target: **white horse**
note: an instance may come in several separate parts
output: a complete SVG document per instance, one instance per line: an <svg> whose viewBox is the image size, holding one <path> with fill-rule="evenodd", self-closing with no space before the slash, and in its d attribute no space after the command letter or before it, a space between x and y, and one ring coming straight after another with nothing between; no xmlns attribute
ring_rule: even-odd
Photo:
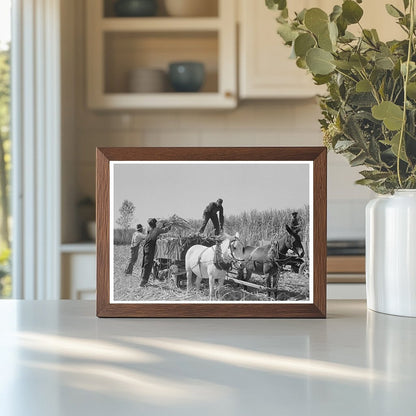
<svg viewBox="0 0 416 416"><path fill-rule="evenodd" d="M214 288L215 280L218 279L218 289L222 286L228 270L234 261L242 261L243 257L243 251L244 247L239 238L239 234L237 232L235 236L224 236L225 238L221 243L219 250L216 245L211 247L207 247L200 245L195 245L189 248L185 257L185 266L187 277L187 292L192 288L192 275L196 274L196 289L199 290L202 278L209 278L209 286L210 300L212 300L214 295ZM216 249L218 254L220 258L215 259Z"/></svg>

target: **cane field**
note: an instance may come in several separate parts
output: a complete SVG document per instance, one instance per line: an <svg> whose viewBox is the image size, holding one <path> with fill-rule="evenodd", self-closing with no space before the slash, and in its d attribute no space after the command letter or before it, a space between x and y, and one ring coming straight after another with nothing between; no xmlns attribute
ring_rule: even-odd
<svg viewBox="0 0 416 416"><path fill-rule="evenodd" d="M197 292L194 287L188 294L186 287L186 275L182 275L179 288L170 277L167 269L158 275L158 280L152 275L146 287L140 287L140 282L142 255L141 248L138 259L134 267L132 275L125 275L124 271L129 261L130 251L130 242L134 229L115 229L114 234L114 301L167 301L171 302L182 301L202 302L209 301L209 290L207 278L202 280L201 289ZM224 229L225 233L233 235L238 231L243 244L255 246L265 244L271 240L274 235L281 235L286 232L285 225L291 223L291 210L277 211L279 210L261 211L252 210L241 214L226 217ZM309 208L305 207L296 211L301 219L301 236L305 250L305 263L307 267L300 273L295 272L288 267L284 268L279 275L278 284L277 301L304 301L309 299L308 243L309 239ZM224 286L216 291L216 301L274 301L265 291L238 284L230 280L226 280ZM177 227L173 226L171 231L158 238L185 238L189 235L195 234L200 227L202 220L192 220L186 220L187 227ZM253 274L248 282L261 286L266 286L265 277ZM214 234L212 224L209 223L205 231L207 235Z"/></svg>

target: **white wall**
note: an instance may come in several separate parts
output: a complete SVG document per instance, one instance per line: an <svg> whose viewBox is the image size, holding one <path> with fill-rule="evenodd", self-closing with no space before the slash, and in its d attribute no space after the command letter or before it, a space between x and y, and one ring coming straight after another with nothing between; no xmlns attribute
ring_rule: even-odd
<svg viewBox="0 0 416 416"><path fill-rule="evenodd" d="M72 31L73 41L63 50L65 66L64 71L64 104L67 95L68 103L73 103L74 109L71 126L71 133L66 135L67 142L64 146L63 162L65 170L64 185L70 190L64 196L63 217L70 216L70 212L74 212L76 201L81 197L87 195L93 196L95 192L95 146L302 146L321 145L321 135L318 122L320 115L316 100L266 101L242 102L235 111L152 111L130 112L93 112L86 109L85 68L85 37L84 4L83 0L74 0L75 8L75 24L64 28L64 32ZM373 196L366 188L354 185L354 181L358 178L357 170L351 169L342 157L330 154L328 164L328 237L333 238L355 238L364 236L364 208L366 201ZM67 241L77 239L73 231L74 227L64 227L62 240Z"/></svg>

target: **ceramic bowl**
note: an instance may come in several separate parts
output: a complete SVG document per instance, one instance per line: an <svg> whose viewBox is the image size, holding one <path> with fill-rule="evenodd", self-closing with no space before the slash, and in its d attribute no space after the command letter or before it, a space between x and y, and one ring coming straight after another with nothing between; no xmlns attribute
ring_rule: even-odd
<svg viewBox="0 0 416 416"><path fill-rule="evenodd" d="M200 90L204 82L205 78L205 69L204 64L200 62L195 62L185 61L183 62L174 62L169 65L169 79L172 86L175 91L180 92L196 92Z"/></svg>
<svg viewBox="0 0 416 416"><path fill-rule="evenodd" d="M209 16L218 16L218 0L165 0L165 7L168 15L175 17L186 17Z"/></svg>
<svg viewBox="0 0 416 416"><path fill-rule="evenodd" d="M116 16L123 17L144 17L155 16L157 12L157 0L118 0L114 5L114 9Z"/></svg>
<svg viewBox="0 0 416 416"><path fill-rule="evenodd" d="M131 93L161 93L167 91L167 75L165 71L160 69L144 68L137 68L129 72L128 81L128 91Z"/></svg>

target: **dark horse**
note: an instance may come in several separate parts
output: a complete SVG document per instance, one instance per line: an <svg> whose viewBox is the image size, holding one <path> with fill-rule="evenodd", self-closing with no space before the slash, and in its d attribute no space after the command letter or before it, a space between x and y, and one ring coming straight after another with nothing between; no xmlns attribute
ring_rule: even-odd
<svg viewBox="0 0 416 416"><path fill-rule="evenodd" d="M286 260L289 258L286 254L290 250L294 251L300 258L304 256L305 252L299 235L292 230L287 224L286 226L287 234L279 238L274 240L269 244L257 247L247 246L244 249L244 260L239 271L240 279L244 274L244 268L246 272L245 280L249 280L253 272L266 277L266 284L269 289L277 289L279 273ZM268 296L272 296L273 292L277 299L277 290L268 290Z"/></svg>

